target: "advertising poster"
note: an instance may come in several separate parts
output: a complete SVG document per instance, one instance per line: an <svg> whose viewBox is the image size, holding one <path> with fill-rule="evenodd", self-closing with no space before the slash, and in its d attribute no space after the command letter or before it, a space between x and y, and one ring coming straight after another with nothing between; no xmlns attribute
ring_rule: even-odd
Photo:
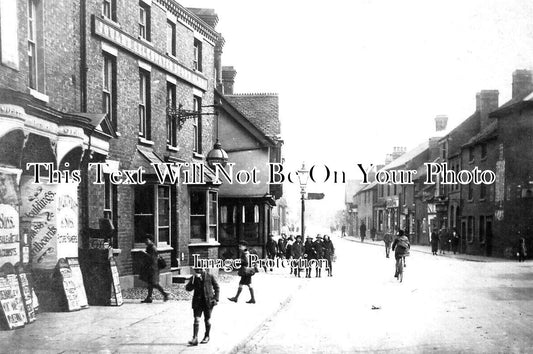
<svg viewBox="0 0 533 354"><path fill-rule="evenodd" d="M7 263L15 264L20 261L20 250L19 215L17 208L19 203L17 177L15 173L0 168L0 267Z"/></svg>
<svg viewBox="0 0 533 354"><path fill-rule="evenodd" d="M25 312L23 302L20 293L18 283L15 275L15 283L12 279L12 275L8 275L0 277L0 301L2 313L9 329L12 329L24 326L26 322Z"/></svg>
<svg viewBox="0 0 533 354"><path fill-rule="evenodd" d="M65 183L58 186L56 199L57 203L57 258L78 257L78 219L77 184L71 183Z"/></svg>
<svg viewBox="0 0 533 354"><path fill-rule="evenodd" d="M21 176L21 213L22 229L28 236L28 240L30 244L30 256L32 267L40 269L52 269L56 266L57 260L57 214L56 205L57 185L44 183L34 184L31 176Z"/></svg>

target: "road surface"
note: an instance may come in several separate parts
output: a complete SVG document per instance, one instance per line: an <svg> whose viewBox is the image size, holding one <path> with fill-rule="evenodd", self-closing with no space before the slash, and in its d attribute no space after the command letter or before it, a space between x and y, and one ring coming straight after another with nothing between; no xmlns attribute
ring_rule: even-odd
<svg viewBox="0 0 533 354"><path fill-rule="evenodd" d="M251 338L241 352L250 353L314 353L360 352L457 353L533 352L533 263L493 262L483 263L460 260L414 252L408 257L403 284L394 279L394 258L385 258L384 249L375 245L359 243L335 238L338 260L334 265L334 277L308 280L287 306L263 325Z"/></svg>

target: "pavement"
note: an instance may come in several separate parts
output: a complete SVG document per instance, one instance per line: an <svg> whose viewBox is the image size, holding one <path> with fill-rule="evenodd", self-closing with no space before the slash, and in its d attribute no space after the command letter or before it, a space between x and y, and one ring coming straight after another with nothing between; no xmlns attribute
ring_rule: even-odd
<svg viewBox="0 0 533 354"><path fill-rule="evenodd" d="M516 262L516 260L512 260L501 258L481 256L475 255L471 255L459 253L455 254L448 251L444 253L446 254L438 255L438 257L444 257L454 259L476 262ZM349 241L356 242L372 245L379 246L384 248L384 241L373 241L367 237L363 243L359 237L353 236L345 236L344 238ZM432 255L431 246L421 245L411 245L410 251L420 252Z"/></svg>
<svg viewBox="0 0 533 354"><path fill-rule="evenodd" d="M192 338L192 326L193 321L191 301L155 301L150 304L142 304L137 300L128 300L120 307L105 307L93 306L77 312L39 313L36 322L19 329L8 331L0 331L0 353L161 353L235 353L263 323L283 308L297 291L307 280L290 277L287 269L278 269L274 274L261 271L252 278L257 304L246 304L249 297L248 288L244 288L237 304L226 299L235 295L239 279L236 275L231 283L221 283L220 303L213 309L212 320L211 341L207 344L201 344L196 347L189 347L187 343ZM201 340L204 333L204 325L202 320L199 335Z"/></svg>
<svg viewBox="0 0 533 354"><path fill-rule="evenodd" d="M347 239L333 238L338 258L333 269L334 277L325 279L312 279L299 292L297 301L293 300L281 311L267 321L263 325L241 350L242 353L475 353L533 353L533 341L533 262L518 263L492 259L488 262L470 262L448 256L434 256L425 252L410 252L402 283L393 277L395 261L393 257L386 259L383 248L367 242L361 243Z"/></svg>

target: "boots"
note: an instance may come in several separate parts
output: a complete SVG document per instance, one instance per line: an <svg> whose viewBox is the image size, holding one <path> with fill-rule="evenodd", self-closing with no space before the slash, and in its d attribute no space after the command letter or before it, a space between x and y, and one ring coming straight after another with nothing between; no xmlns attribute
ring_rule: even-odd
<svg viewBox="0 0 533 354"><path fill-rule="evenodd" d="M187 343L191 346L197 346L198 344L198 340L197 336L198 336L199 325L198 323L194 323L193 328L193 338Z"/></svg>
<svg viewBox="0 0 533 354"><path fill-rule="evenodd" d="M242 290L241 286L240 288L239 286L237 293L235 297L229 298L227 299L233 302L237 302L238 301L238 297L239 297Z"/></svg>
<svg viewBox="0 0 533 354"><path fill-rule="evenodd" d="M251 297L252 298L248 301L246 302L252 304L256 303L254 295L254 291L253 288L249 288Z"/></svg>
<svg viewBox="0 0 533 354"><path fill-rule="evenodd" d="M209 342L210 338L210 334L211 324L209 323L205 323L205 334L203 340L202 339L201 344L205 344Z"/></svg>

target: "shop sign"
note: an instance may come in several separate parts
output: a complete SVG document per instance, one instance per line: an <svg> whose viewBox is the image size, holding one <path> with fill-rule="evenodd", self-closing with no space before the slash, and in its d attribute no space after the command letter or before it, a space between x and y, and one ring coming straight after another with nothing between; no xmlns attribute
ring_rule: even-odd
<svg viewBox="0 0 533 354"><path fill-rule="evenodd" d="M388 198L386 201L386 207L389 208L397 208L399 205L399 201L398 197L391 197L393 198Z"/></svg>
<svg viewBox="0 0 533 354"><path fill-rule="evenodd" d="M196 73L173 59L158 52L142 41L134 38L122 30L115 27L101 19L93 15L93 34L105 39L154 64L166 71L195 86L203 90L207 90L207 79L201 75Z"/></svg>

